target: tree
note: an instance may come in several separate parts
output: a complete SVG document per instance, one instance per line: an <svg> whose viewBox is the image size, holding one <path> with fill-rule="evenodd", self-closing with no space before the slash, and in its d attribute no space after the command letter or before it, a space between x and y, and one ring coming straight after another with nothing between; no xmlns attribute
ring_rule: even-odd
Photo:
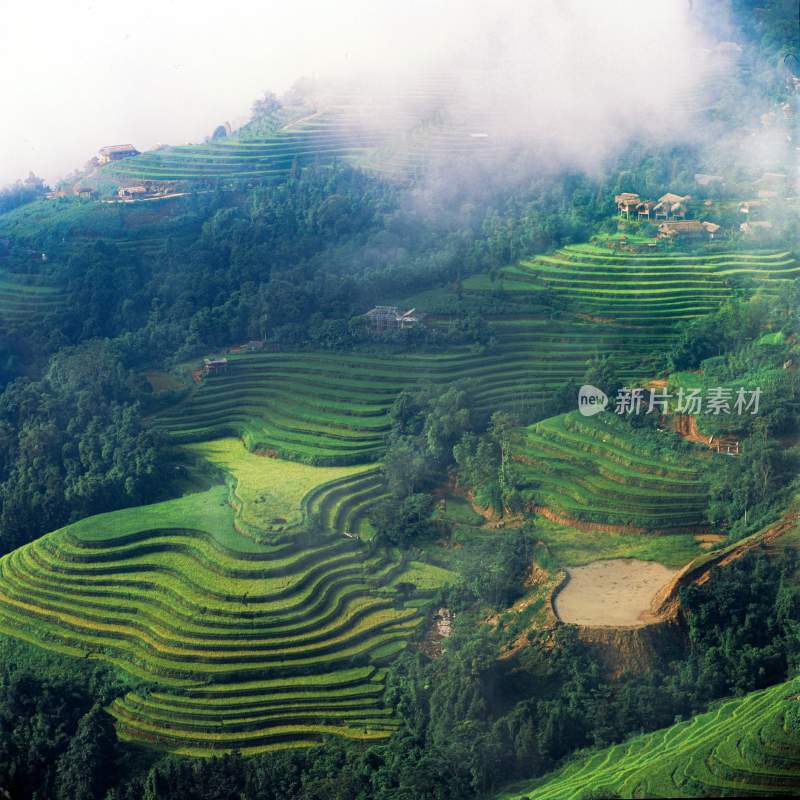
<svg viewBox="0 0 800 800"><path fill-rule="evenodd" d="M379 543L408 548L412 543L432 537L438 533L438 527L431 517L433 509L433 496L419 493L410 495L401 500L387 500L377 505L370 515L370 521L377 531L376 539Z"/></svg>
<svg viewBox="0 0 800 800"><path fill-rule="evenodd" d="M80 719L76 731L63 755L59 758L56 772L57 800L102 800L105 790L111 785L114 776L113 759L116 743L116 737L110 717L99 705L95 705L89 712Z"/></svg>
<svg viewBox="0 0 800 800"><path fill-rule="evenodd" d="M255 101L251 108L251 120L255 120L260 118L269 116L280 110L281 104L274 92L266 91L263 96Z"/></svg>
<svg viewBox="0 0 800 800"><path fill-rule="evenodd" d="M602 390L612 401L617 395L623 384L618 374L612 359L608 356L601 356L594 359L589 363L583 377L583 383L594 386Z"/></svg>
<svg viewBox="0 0 800 800"><path fill-rule="evenodd" d="M466 586L475 597L495 608L507 607L521 594L522 581L531 565L532 555L532 544L527 531L521 530L506 534L491 543L482 543L475 551L464 555L461 564L461 572Z"/></svg>
<svg viewBox="0 0 800 800"><path fill-rule="evenodd" d="M708 518L710 523L717 527L730 528L739 522L744 530L756 524L772 505L777 505L781 497L781 492L796 474L797 468L796 458L775 442L762 435L753 435L743 441L741 455L727 459L719 469L711 473L709 493Z"/></svg>

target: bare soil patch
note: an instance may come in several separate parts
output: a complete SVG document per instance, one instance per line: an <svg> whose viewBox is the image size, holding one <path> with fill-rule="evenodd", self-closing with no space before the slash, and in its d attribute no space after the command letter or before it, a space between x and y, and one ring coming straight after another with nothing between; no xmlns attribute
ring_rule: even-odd
<svg viewBox="0 0 800 800"><path fill-rule="evenodd" d="M562 621L583 626L634 626L647 624L654 620L650 611L651 603L656 593L678 573L658 563L631 559L610 559L593 562L584 566L566 569L570 578L554 598L554 607L557 615Z"/></svg>
<svg viewBox="0 0 800 800"><path fill-rule="evenodd" d="M710 549L716 544L725 540L725 536L721 534L707 533L699 534L694 537L700 548L704 550Z"/></svg>
<svg viewBox="0 0 800 800"><path fill-rule="evenodd" d="M447 607L441 607L437 611L426 632L424 637L419 646L420 651L433 659L441 657L445 640L452 634L453 614Z"/></svg>

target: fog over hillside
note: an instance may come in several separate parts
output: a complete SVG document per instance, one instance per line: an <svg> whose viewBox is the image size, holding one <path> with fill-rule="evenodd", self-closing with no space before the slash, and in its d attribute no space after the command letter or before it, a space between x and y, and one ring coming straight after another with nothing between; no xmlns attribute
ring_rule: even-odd
<svg viewBox="0 0 800 800"><path fill-rule="evenodd" d="M495 137L501 137L588 169L630 134L676 135L687 131L691 112L701 101L708 79L710 41L697 9L682 0L649 5L629 0L601 4L590 0L541 0L535 4L467 2L372 3L350 0L334 5L317 2L243 2L231 6L175 0L167 4L144 0L132 10L129 3L37 0L7 8L0 38L0 97L8 124L0 134L0 184L35 171L52 181L81 165L103 145L130 141L140 148L202 140L220 121L244 122L251 102L265 90L284 91L300 76L315 77L327 85L358 86L372 105L408 110L420 87L433 76L447 75L447 114ZM40 54L59 53L60 69L54 70Z"/></svg>

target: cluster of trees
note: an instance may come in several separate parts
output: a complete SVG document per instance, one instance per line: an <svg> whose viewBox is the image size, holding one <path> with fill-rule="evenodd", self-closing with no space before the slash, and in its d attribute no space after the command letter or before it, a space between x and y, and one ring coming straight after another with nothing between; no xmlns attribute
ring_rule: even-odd
<svg viewBox="0 0 800 800"><path fill-rule="evenodd" d="M17 641L3 638L0 642L0 796L31 800L49 798L53 800L102 800L114 781L119 779L116 760L120 753L111 718L102 708L124 691L122 683L111 668L91 662L62 658Z"/></svg>
<svg viewBox="0 0 800 800"><path fill-rule="evenodd" d="M800 281L795 281L775 299L759 295L749 299L735 299L725 304L715 312L697 317L682 325L678 338L667 354L669 371L699 369L705 360L728 353L735 353L751 343L766 331L784 332L786 336L797 335L800 330L800 321L797 310L800 306Z"/></svg>
<svg viewBox="0 0 800 800"><path fill-rule="evenodd" d="M117 349L106 340L95 340L73 348L66 348L52 356L41 379L18 378L0 396L0 553L7 552L42 534L80 517L138 503L154 496L164 476L163 455L155 433L143 423L141 405L135 398L134 376L124 367Z"/></svg>
<svg viewBox="0 0 800 800"><path fill-rule="evenodd" d="M478 504L501 513L507 508L514 512L521 510L521 500L511 477L511 448L520 422L517 418L503 410L492 414L486 433L482 434L471 431L466 432L455 446L453 452L459 484L471 489Z"/></svg>
<svg viewBox="0 0 800 800"><path fill-rule="evenodd" d="M773 298L758 297L730 302L713 314L693 320L684 326L680 338L669 356L672 368L701 371L703 392L722 385L734 393L739 387L759 393L758 413L703 415L698 418L698 427L708 435L734 435L741 443L741 455L725 460L709 472L710 490L708 517L710 524L728 532L729 539L735 540L760 528L783 508L800 469L800 454L786 443L796 437L800 421L800 379L794 363L793 345L800 331L800 281L796 281L788 290ZM773 338L767 342L761 341L765 334Z"/></svg>
<svg viewBox="0 0 800 800"><path fill-rule="evenodd" d="M792 485L800 472L800 457L796 450L788 450L778 442L760 433L755 433L741 442L741 455L726 460L715 470L710 473L710 488L708 518L712 525L727 532L729 540L736 540L759 529L785 507Z"/></svg>
<svg viewBox="0 0 800 800"><path fill-rule="evenodd" d="M414 542L442 531L431 519L434 502L430 492L445 479L453 457L453 446L463 433L480 423L480 415L475 412L469 382L444 387L426 383L414 389L401 391L390 409L391 429L388 435L384 467L390 498L376 505L370 516L371 524L377 529L377 542L407 547Z"/></svg>
<svg viewBox="0 0 800 800"><path fill-rule="evenodd" d="M10 185L0 188L0 214L4 213L42 197L50 189L43 180L31 172L25 180L19 180Z"/></svg>

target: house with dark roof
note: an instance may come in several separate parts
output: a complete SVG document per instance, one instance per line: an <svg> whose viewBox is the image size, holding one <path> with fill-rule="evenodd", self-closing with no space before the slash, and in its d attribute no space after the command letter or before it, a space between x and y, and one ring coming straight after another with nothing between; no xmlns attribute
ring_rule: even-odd
<svg viewBox="0 0 800 800"><path fill-rule="evenodd" d="M206 375L214 375L227 374L229 367L229 362L227 358L222 358L212 359L206 358L204 361L203 370Z"/></svg>
<svg viewBox="0 0 800 800"><path fill-rule="evenodd" d="M99 151L99 163L103 164L134 156L139 155L139 151L131 144L120 144L122 145L104 146Z"/></svg>

